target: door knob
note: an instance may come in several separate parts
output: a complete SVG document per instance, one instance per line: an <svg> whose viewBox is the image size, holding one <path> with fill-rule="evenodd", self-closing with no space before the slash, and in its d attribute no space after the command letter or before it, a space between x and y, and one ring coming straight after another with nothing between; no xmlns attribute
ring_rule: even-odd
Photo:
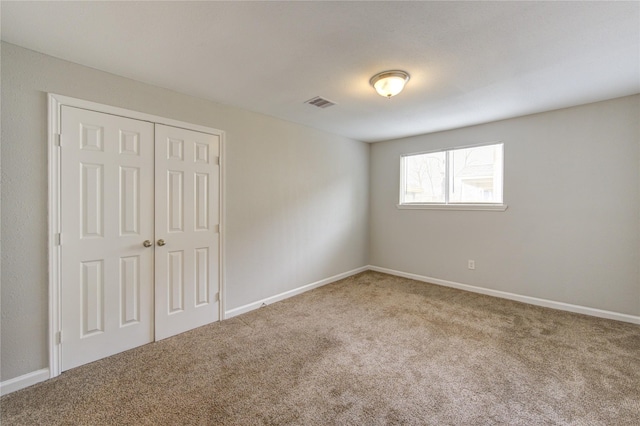
<svg viewBox="0 0 640 426"><path fill-rule="evenodd" d="M160 239L157 241L157 245L160 246L164 246L166 244L165 240L161 239Z"/></svg>
<svg viewBox="0 0 640 426"><path fill-rule="evenodd" d="M152 242L150 240L146 240L143 242L143 246L147 248L152 246Z"/></svg>

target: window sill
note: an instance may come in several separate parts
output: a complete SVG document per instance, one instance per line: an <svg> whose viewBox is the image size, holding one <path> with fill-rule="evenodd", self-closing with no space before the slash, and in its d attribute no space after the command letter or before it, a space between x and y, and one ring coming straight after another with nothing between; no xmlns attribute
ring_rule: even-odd
<svg viewBox="0 0 640 426"><path fill-rule="evenodd" d="M397 209L407 209L444 210L455 210L478 211L505 211L509 207L505 204L436 204L417 203L413 204L401 204L397 205Z"/></svg>

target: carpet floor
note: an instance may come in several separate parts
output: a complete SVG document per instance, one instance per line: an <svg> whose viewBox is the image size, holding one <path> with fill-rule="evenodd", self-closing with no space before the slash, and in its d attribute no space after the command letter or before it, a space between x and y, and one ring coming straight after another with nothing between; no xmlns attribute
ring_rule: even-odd
<svg viewBox="0 0 640 426"><path fill-rule="evenodd" d="M254 311L67 371L58 377L0 398L1 425L178 425L415 425L640 425L640 326L553 310L419 282L369 271Z"/></svg>

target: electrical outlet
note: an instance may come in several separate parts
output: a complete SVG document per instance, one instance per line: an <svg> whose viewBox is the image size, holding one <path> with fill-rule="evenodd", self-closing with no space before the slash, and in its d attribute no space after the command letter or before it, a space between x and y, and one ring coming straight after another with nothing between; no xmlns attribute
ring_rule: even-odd
<svg viewBox="0 0 640 426"><path fill-rule="evenodd" d="M473 260L468 260L468 269L473 270L475 269L475 261Z"/></svg>

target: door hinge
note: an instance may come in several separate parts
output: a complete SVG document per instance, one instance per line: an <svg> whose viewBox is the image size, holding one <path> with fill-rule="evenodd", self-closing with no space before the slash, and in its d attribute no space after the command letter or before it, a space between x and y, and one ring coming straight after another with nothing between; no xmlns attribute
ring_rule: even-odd
<svg viewBox="0 0 640 426"><path fill-rule="evenodd" d="M220 300L220 294L221 293L217 292L214 297L214 301L217 302L221 301Z"/></svg>
<svg viewBox="0 0 640 426"><path fill-rule="evenodd" d="M62 342L62 332L60 331L59 330L56 334L56 342L57 344L61 344Z"/></svg>
<svg viewBox="0 0 640 426"><path fill-rule="evenodd" d="M60 147L61 145L61 134L57 133L59 134L54 134L54 142L55 146Z"/></svg>
<svg viewBox="0 0 640 426"><path fill-rule="evenodd" d="M220 157L218 156L216 157L215 158L213 162L214 162L214 165L220 165Z"/></svg>
<svg viewBox="0 0 640 426"><path fill-rule="evenodd" d="M61 244L61 233L56 233L54 239L54 245L56 246L60 246Z"/></svg>

